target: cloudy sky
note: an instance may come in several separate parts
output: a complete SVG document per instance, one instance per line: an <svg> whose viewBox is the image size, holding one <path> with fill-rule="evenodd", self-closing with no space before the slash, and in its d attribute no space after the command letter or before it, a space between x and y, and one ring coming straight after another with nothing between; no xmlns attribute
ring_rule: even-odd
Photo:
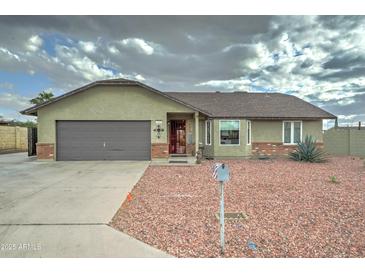
<svg viewBox="0 0 365 274"><path fill-rule="evenodd" d="M29 106L29 99L35 97L39 91L49 90L58 95L95 80L120 77L138 80L163 91L223 91L244 90L254 92L279 92L296 95L339 116L340 123L349 123L361 120L365 122L365 16L302 16L109 16L86 17L52 16L0 16L0 116L25 120L28 116L21 116L18 111Z"/></svg>

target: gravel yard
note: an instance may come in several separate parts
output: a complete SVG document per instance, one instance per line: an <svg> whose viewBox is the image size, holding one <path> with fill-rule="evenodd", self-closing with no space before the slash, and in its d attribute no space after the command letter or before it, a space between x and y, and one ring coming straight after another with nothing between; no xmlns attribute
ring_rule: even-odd
<svg viewBox="0 0 365 274"><path fill-rule="evenodd" d="M327 163L315 164L300 163L284 159L276 160L233 160L221 161L229 165L231 173L231 179L225 187L226 212L243 212L249 216L247 220L230 220L226 222L226 250L225 257L365 257L365 173L364 160L350 157L330 158ZM213 161L205 161L203 164L191 167L165 166L150 166L132 192L133 201L125 201L111 222L112 226L140 240L178 257L219 257L219 223L215 215L219 209L219 193L218 184L211 177ZM248 247L250 241L256 244L256 250ZM335 177L332 183L331 176Z"/></svg>

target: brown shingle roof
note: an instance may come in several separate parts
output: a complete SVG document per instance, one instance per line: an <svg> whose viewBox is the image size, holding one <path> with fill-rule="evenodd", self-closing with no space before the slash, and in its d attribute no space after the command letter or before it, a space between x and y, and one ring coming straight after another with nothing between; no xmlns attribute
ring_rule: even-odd
<svg viewBox="0 0 365 274"><path fill-rule="evenodd" d="M292 118L309 119L314 119L318 118L327 119L334 119L336 116L322 109L294 96L278 93L264 93L242 92L168 92L168 94L186 103L190 104L211 114L212 117L230 118L237 117L264 119Z"/></svg>

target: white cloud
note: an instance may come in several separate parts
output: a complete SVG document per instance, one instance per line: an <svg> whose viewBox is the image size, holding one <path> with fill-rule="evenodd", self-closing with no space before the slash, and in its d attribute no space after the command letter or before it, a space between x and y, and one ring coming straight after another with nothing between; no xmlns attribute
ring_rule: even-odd
<svg viewBox="0 0 365 274"><path fill-rule="evenodd" d="M356 57L360 51L365 54L365 40L361 30L365 30L364 24L352 29L345 34L337 29L333 30L322 26L315 17L296 17L296 21L289 17L280 17L278 23L272 24L271 32L277 32L279 26L285 26L285 30L279 35L274 35L269 39L263 35L258 35L254 38L255 43L247 46L253 50L253 57L247 56L241 60L243 77L222 81L209 81L199 84L214 87L231 88L240 85L242 81L246 80L244 84L250 79L247 74L255 75L254 82L256 86L263 87L270 90L282 92L289 92L303 99L317 98L323 102L339 99L338 104L343 106L355 103L354 96L363 93L352 89L347 84L352 83L362 87L365 82L365 76L359 76L355 74L352 78L337 79L333 81L326 80L326 75L341 72L341 69L324 69L323 64L334 58L333 53L352 51ZM229 51L236 47L243 47L245 44L236 44L223 48L223 52ZM322 76L322 79L312 76Z"/></svg>
<svg viewBox="0 0 365 274"><path fill-rule="evenodd" d="M66 46L60 46L59 44L56 48L57 57L60 58L58 62L62 65L68 70L79 75L83 78L89 81L93 81L99 79L107 78L120 77L121 74L115 74L112 70L103 68L99 66L92 60L89 57L81 55L77 48L70 48Z"/></svg>
<svg viewBox="0 0 365 274"><path fill-rule="evenodd" d="M234 44L227 46L222 49L222 52L225 53L226 53L232 50L232 49L239 48L249 47L249 45L243 44Z"/></svg>
<svg viewBox="0 0 365 274"><path fill-rule="evenodd" d="M338 115L338 118L341 119L346 120L350 120L354 119L357 115Z"/></svg>
<svg viewBox="0 0 365 274"><path fill-rule="evenodd" d="M188 39L189 40L192 42L196 42L197 40L197 38L189 34L186 34L186 36Z"/></svg>
<svg viewBox="0 0 365 274"><path fill-rule="evenodd" d="M14 88L14 84L13 83L5 82L1 82L0 85L0 89L3 89L10 90Z"/></svg>
<svg viewBox="0 0 365 274"><path fill-rule="evenodd" d="M121 41L121 44L125 47L133 48L137 50L139 52L148 55L152 55L154 52L154 47L153 47L151 42L146 42L145 40L138 38L126 38Z"/></svg>
<svg viewBox="0 0 365 274"><path fill-rule="evenodd" d="M94 53L96 50L96 46L93 42L87 41L79 41L79 45L81 49L85 52L90 53Z"/></svg>
<svg viewBox="0 0 365 274"><path fill-rule="evenodd" d="M142 75L138 74L135 76L135 80L136 79L139 81L145 81L146 80Z"/></svg>
<svg viewBox="0 0 365 274"><path fill-rule="evenodd" d="M242 63L244 67L246 67L252 70L256 70L263 66L273 65L274 61L272 58L272 53L270 52L265 44L260 42L256 44L253 48L256 56L254 57L245 59Z"/></svg>
<svg viewBox="0 0 365 274"><path fill-rule="evenodd" d="M8 58L17 60L19 62L24 61L19 57L20 56L3 47L0 47L0 54L2 54L6 56L4 57L8 57Z"/></svg>
<svg viewBox="0 0 365 274"><path fill-rule="evenodd" d="M109 46L108 49L108 51L112 54L116 55L117 54L121 52L116 48L116 47L112 45L113 46Z"/></svg>
<svg viewBox="0 0 365 274"><path fill-rule="evenodd" d="M34 75L36 73L35 70L31 69L30 68L27 72L31 75Z"/></svg>
<svg viewBox="0 0 365 274"><path fill-rule="evenodd" d="M28 40L26 44L26 48L30 51L34 52L38 51L41 46L42 46L43 42L43 41L41 37L37 35L32 35Z"/></svg>
<svg viewBox="0 0 365 274"><path fill-rule="evenodd" d="M28 107L31 106L30 101L29 103L30 98L11 92L3 92L5 93L0 93L0 108L4 108L13 109L19 110L19 111Z"/></svg>
<svg viewBox="0 0 365 274"><path fill-rule="evenodd" d="M200 83L195 86L208 86L216 88L220 88L232 90L249 90L250 88L251 82L250 80L241 78L242 79L222 80L212 80Z"/></svg>

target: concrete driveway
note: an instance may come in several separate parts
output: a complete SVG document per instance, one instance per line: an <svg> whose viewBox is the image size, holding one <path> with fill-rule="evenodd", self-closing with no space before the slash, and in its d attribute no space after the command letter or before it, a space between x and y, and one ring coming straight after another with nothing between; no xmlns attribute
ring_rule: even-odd
<svg viewBox="0 0 365 274"><path fill-rule="evenodd" d="M142 175L149 162L104 161L92 162L61 162L39 161L27 157L25 153L0 155L0 257L164 257L168 255L120 232L115 230L107 225L127 195Z"/></svg>

